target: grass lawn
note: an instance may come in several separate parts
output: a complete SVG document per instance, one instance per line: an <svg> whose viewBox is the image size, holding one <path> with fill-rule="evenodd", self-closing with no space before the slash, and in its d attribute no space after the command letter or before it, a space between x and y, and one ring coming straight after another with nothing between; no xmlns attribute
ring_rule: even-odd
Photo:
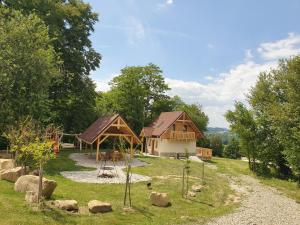
<svg viewBox="0 0 300 225"><path fill-rule="evenodd" d="M13 188L13 184L6 181L0 181L0 224L79 224L147 224L185 224L191 222L203 223L211 217L228 213L238 205L234 204L225 206L225 201L228 195L232 193L227 180L217 175L218 171L205 167L205 176L206 188L195 197L189 200L181 198L181 181L180 177L182 172L183 161L159 158L142 157L139 159L149 163L149 166L144 167L134 168L133 172L153 177L152 186L154 191L167 192L171 199L172 206L165 208L156 207L151 205L148 198L150 192L147 188L145 182L137 183L132 185L132 200L135 212L125 213L123 210L123 195L124 185L114 184L91 184L74 182L61 176L59 171L87 170L87 168L76 166L72 160L68 158L70 151L61 151L57 159L50 161L44 170L47 178L56 180L58 185L52 197L54 199L74 199L78 201L80 207L86 207L89 201L95 199L111 202L113 207L113 212L104 214L74 214L68 213L58 210L51 210L43 212L35 212L25 203L24 194L14 192ZM191 185L195 183L201 183L202 165L192 161L191 166L192 172L190 181ZM215 159L218 165L223 165L219 159ZM169 175L174 175L176 176L166 177Z"/></svg>
<svg viewBox="0 0 300 225"><path fill-rule="evenodd" d="M249 175L253 176L258 179L259 179L261 183L271 186L277 189L283 193L287 196L295 200L300 203L300 188L297 187L297 183L292 181L284 180L272 177L272 178L257 176L249 170L248 165L248 163L244 161L231 159L214 157L211 163L215 163L218 167L218 171L222 173L225 173L236 176L240 174Z"/></svg>

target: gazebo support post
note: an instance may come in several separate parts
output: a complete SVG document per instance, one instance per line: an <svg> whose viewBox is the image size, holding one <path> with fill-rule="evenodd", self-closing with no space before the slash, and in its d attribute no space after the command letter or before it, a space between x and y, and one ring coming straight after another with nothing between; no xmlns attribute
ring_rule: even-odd
<svg viewBox="0 0 300 225"><path fill-rule="evenodd" d="M97 163L99 160L99 156L98 158L99 154L99 145L100 147L99 137L97 140L97 145L96 158Z"/></svg>
<svg viewBox="0 0 300 225"><path fill-rule="evenodd" d="M79 139L80 145L80 151L82 151L82 141L83 140Z"/></svg>
<svg viewBox="0 0 300 225"><path fill-rule="evenodd" d="M130 153L132 159L133 157L133 138L131 135L130 142Z"/></svg>

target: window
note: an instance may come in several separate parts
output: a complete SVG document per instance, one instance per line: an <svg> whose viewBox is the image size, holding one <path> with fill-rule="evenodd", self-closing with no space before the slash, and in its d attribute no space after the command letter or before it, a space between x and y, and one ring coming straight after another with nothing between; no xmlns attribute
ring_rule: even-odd
<svg viewBox="0 0 300 225"><path fill-rule="evenodd" d="M186 125L184 125L183 130L185 132L187 132L188 128L188 126Z"/></svg>
<svg viewBox="0 0 300 225"><path fill-rule="evenodd" d="M176 129L176 124L173 124L172 130L175 131Z"/></svg>

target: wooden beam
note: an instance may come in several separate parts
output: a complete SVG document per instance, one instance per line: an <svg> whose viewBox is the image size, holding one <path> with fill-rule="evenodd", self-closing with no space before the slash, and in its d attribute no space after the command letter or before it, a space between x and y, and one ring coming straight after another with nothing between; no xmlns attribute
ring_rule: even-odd
<svg viewBox="0 0 300 225"><path fill-rule="evenodd" d="M83 140L79 139L80 145L80 151L82 151L82 141Z"/></svg>
<svg viewBox="0 0 300 225"><path fill-rule="evenodd" d="M97 163L99 160L99 156L98 158L99 154L99 148L100 144L99 140L100 136L97 140L97 145L96 158Z"/></svg>
<svg viewBox="0 0 300 225"><path fill-rule="evenodd" d="M132 159L133 157L133 138L131 135L130 142L130 155Z"/></svg>
<svg viewBox="0 0 300 225"><path fill-rule="evenodd" d="M126 125L122 124L112 124L111 127L117 127L119 129L121 127L128 127Z"/></svg>
<svg viewBox="0 0 300 225"><path fill-rule="evenodd" d="M109 136L105 136L100 140L99 145L105 141ZM99 139L101 137L100 135Z"/></svg>
<svg viewBox="0 0 300 225"><path fill-rule="evenodd" d="M176 120L176 122L193 122L190 120Z"/></svg>
<svg viewBox="0 0 300 225"><path fill-rule="evenodd" d="M105 133L102 135L110 136L123 137L129 137L133 135L129 134L123 134L109 133Z"/></svg>

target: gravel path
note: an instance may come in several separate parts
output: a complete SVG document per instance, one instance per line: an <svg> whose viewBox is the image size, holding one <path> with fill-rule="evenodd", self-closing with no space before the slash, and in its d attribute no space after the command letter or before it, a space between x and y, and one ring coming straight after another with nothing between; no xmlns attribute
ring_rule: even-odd
<svg viewBox="0 0 300 225"><path fill-rule="evenodd" d="M118 184L126 182L126 175L123 171L125 163L122 161L116 162L114 167L113 162L108 161L105 166L106 170L100 169L100 163L95 161L95 156L89 157L91 156L81 153L74 153L70 155L71 159L75 161L77 165L80 165L86 167L97 168L97 170L89 171L62 171L60 174L67 178L77 182L92 183L113 183ZM151 177L141 175L137 174L131 174L131 182L134 183L143 181L147 181L151 180ZM148 165L148 164L137 159L133 159L131 163L132 167L139 167ZM114 176L111 178L106 178L98 177L99 172L108 174Z"/></svg>
<svg viewBox="0 0 300 225"><path fill-rule="evenodd" d="M242 176L238 178L231 178L231 187L238 193L234 196L230 196L229 201L237 202L241 201L241 206L235 212L212 220L206 225L300 225L300 205L293 200L283 195L278 191L273 188L260 184L258 180L249 176Z"/></svg>

